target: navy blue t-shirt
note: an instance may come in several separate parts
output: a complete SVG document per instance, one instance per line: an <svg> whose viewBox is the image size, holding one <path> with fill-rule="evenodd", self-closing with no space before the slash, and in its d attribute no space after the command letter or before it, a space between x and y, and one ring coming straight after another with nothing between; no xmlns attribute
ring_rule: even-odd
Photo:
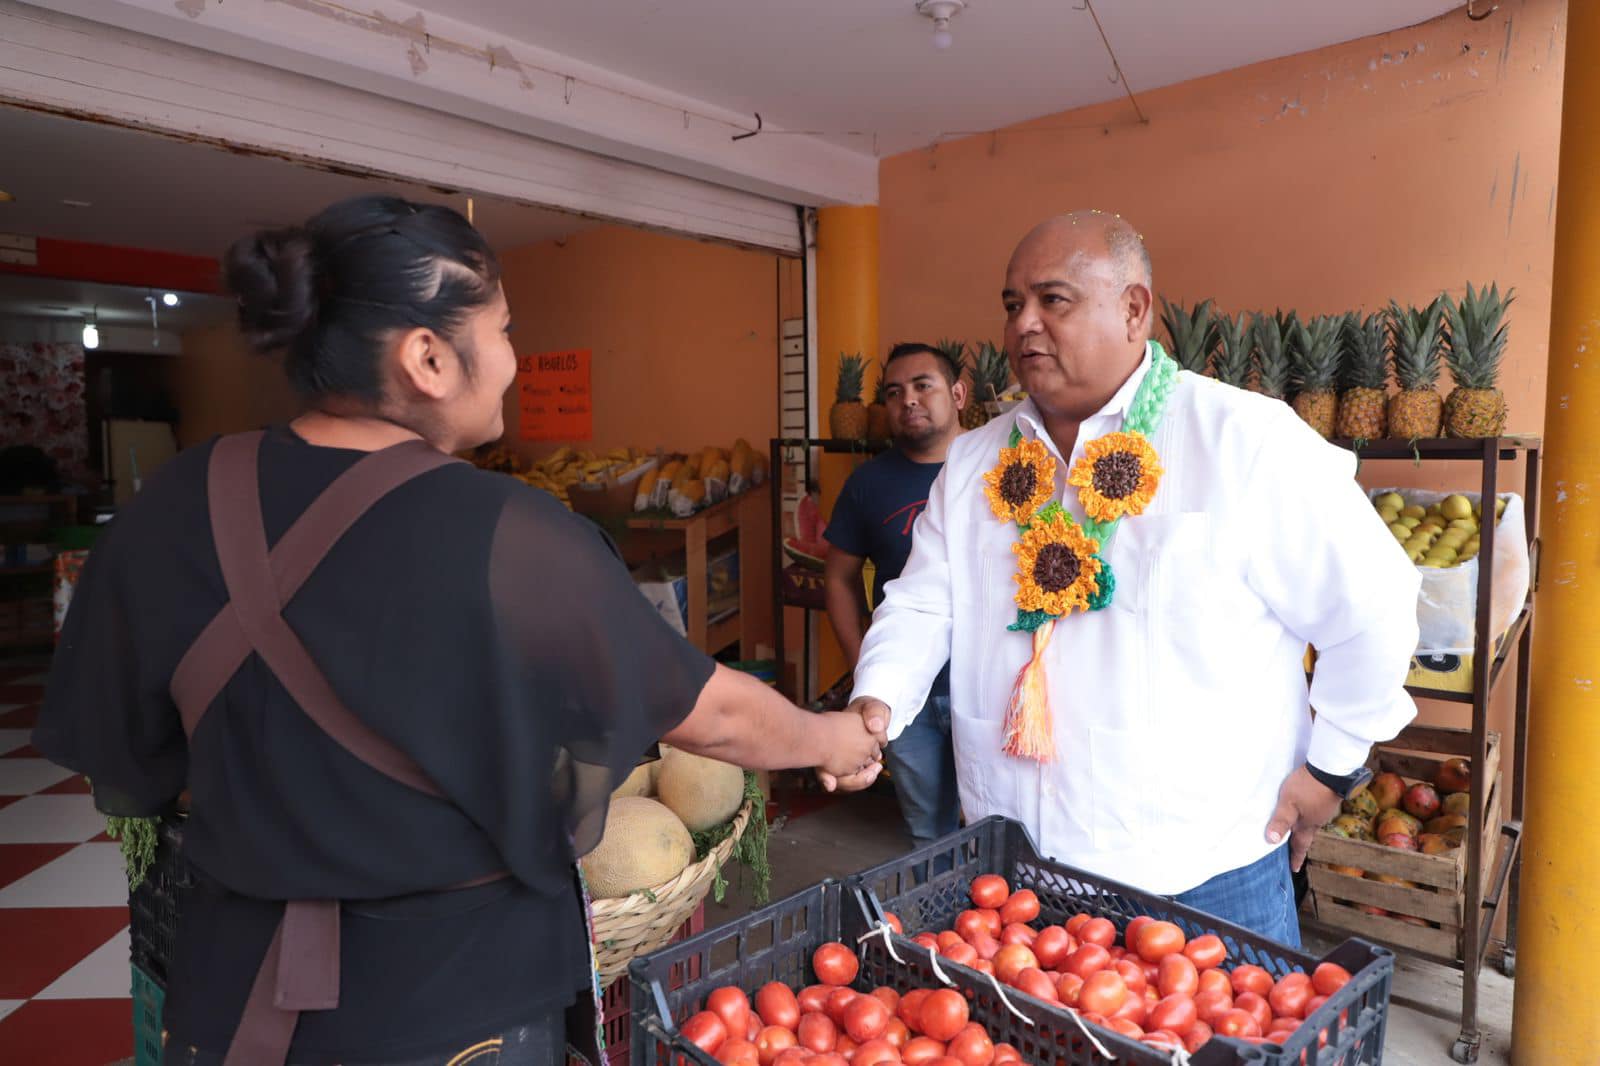
<svg viewBox="0 0 1600 1066"><path fill-rule="evenodd" d="M872 560L875 570L872 601L874 606L882 602L884 585L900 575L911 552L913 525L927 504L930 489L944 463L917 463L896 448L878 455L855 469L847 480L833 508L825 533L826 540L843 551ZM947 695L949 690L949 667L947 662L935 681L930 695Z"/></svg>

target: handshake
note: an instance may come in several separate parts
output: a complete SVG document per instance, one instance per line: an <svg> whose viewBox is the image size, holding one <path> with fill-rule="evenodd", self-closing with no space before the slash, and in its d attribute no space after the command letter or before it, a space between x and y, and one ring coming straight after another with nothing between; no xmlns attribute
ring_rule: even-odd
<svg viewBox="0 0 1600 1066"><path fill-rule="evenodd" d="M889 709L883 702L867 697L854 700L844 711L821 714L823 726L830 731L829 751L835 754L815 771L826 791L854 792L867 788L876 780L882 770L881 753L888 740Z"/></svg>

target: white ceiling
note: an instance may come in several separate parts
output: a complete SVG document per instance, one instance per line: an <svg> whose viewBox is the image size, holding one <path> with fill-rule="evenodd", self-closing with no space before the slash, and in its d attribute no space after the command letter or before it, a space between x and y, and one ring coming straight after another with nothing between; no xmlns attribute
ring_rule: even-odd
<svg viewBox="0 0 1600 1066"><path fill-rule="evenodd" d="M0 105L0 188L16 198L0 205L0 232L218 257L232 241L262 227L298 223L339 198L382 190L417 200L448 203L465 212L465 196L400 182L337 174L292 163L124 129ZM495 247L504 249L570 234L591 224L578 216L479 196L474 203L474 219ZM90 207L70 207L65 200L87 202Z"/></svg>
<svg viewBox="0 0 1600 1066"><path fill-rule="evenodd" d="M1073 0L974 0L952 21L953 47L939 52L931 44L932 22L916 13L914 0L611 0L530 4L523 0L449 0L450 17L739 112L761 112L764 122L790 130L812 130L862 151L883 155L933 143L942 133L982 131L1121 97L1091 15ZM1135 93L1243 66L1409 26L1464 6L1462 0L1097 0L1095 9Z"/></svg>

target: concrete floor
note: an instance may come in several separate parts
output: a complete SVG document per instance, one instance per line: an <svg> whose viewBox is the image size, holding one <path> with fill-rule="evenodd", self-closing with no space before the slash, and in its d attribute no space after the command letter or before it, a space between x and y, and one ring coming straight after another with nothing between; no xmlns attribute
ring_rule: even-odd
<svg viewBox="0 0 1600 1066"><path fill-rule="evenodd" d="M892 792L883 786L775 825L769 848L772 873L771 897L776 900L827 877L841 877L892 858L910 847ZM1447 968L1397 955L1384 1059L1389 1066L1436 1066L1451 1063L1450 1049L1460 1031L1461 973ZM1479 1066L1505 1066L1509 1061L1513 984L1492 965L1485 967L1480 985L1479 1025L1482 1035ZM707 926L716 925L748 912L754 906L747 887L734 876L724 903L707 902ZM1334 943L1307 937L1306 950L1314 955L1326 952Z"/></svg>

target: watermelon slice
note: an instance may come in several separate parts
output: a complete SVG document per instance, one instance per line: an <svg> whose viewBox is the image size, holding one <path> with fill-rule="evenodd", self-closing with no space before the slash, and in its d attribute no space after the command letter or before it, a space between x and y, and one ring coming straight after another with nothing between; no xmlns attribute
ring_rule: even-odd
<svg viewBox="0 0 1600 1066"><path fill-rule="evenodd" d="M796 564L805 568L820 571L824 570L825 560L831 547L826 541L820 540L810 541L795 537L786 537L781 544L787 556Z"/></svg>
<svg viewBox="0 0 1600 1066"><path fill-rule="evenodd" d="M825 543L824 538L827 523L822 519L816 493L809 492L797 502L795 514L797 541L815 544Z"/></svg>

